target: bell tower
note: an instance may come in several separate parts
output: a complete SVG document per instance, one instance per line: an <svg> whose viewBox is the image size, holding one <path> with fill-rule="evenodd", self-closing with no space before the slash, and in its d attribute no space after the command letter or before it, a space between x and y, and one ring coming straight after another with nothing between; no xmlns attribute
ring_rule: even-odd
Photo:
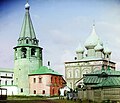
<svg viewBox="0 0 120 103"><path fill-rule="evenodd" d="M28 76L32 71L37 69L41 67L39 66L42 66L42 48L38 46L39 41L36 37L35 33L30 16L29 10L30 8L30 4L29 6L28 1L25 5L25 16L23 22L23 23L20 34L18 39L18 43L16 47L14 47L14 86L15 84L18 88L18 95L29 95L29 80Z"/></svg>

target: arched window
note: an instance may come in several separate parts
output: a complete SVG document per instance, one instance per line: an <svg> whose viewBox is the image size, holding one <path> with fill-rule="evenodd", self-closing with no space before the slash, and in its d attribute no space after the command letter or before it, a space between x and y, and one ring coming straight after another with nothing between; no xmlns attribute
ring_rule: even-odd
<svg viewBox="0 0 120 103"><path fill-rule="evenodd" d="M71 77L71 71L69 71L69 77Z"/></svg>
<svg viewBox="0 0 120 103"><path fill-rule="evenodd" d="M33 78L33 83L36 83L36 78Z"/></svg>
<svg viewBox="0 0 120 103"><path fill-rule="evenodd" d="M22 56L22 58L26 58L26 53L27 49L26 48L22 48L21 50L22 54L21 58Z"/></svg>
<svg viewBox="0 0 120 103"><path fill-rule="evenodd" d="M72 70L68 70L67 75L68 78L72 78Z"/></svg>
<svg viewBox="0 0 120 103"><path fill-rule="evenodd" d="M5 85L7 85L7 79L5 82Z"/></svg>
<svg viewBox="0 0 120 103"><path fill-rule="evenodd" d="M43 90L42 94L45 94L45 90Z"/></svg>
<svg viewBox="0 0 120 103"><path fill-rule="evenodd" d="M23 88L20 89L21 93L23 92Z"/></svg>
<svg viewBox="0 0 120 103"><path fill-rule="evenodd" d="M54 87L53 89L53 96L54 94Z"/></svg>
<svg viewBox="0 0 120 103"><path fill-rule="evenodd" d="M32 48L31 51L31 56L35 56L35 52L36 52L34 48Z"/></svg>
<svg viewBox="0 0 120 103"><path fill-rule="evenodd" d="M39 78L39 83L42 83L42 78Z"/></svg>
<svg viewBox="0 0 120 103"><path fill-rule="evenodd" d="M13 79L11 82L11 85L13 85Z"/></svg>
<svg viewBox="0 0 120 103"><path fill-rule="evenodd" d="M79 70L77 68L75 71L75 78L79 78Z"/></svg>
<svg viewBox="0 0 120 103"><path fill-rule="evenodd" d="M36 90L34 90L34 94L36 94Z"/></svg>
<svg viewBox="0 0 120 103"><path fill-rule="evenodd" d="M29 39L27 38L26 40L26 44L29 44Z"/></svg>
<svg viewBox="0 0 120 103"><path fill-rule="evenodd" d="M2 84L0 79L0 86Z"/></svg>

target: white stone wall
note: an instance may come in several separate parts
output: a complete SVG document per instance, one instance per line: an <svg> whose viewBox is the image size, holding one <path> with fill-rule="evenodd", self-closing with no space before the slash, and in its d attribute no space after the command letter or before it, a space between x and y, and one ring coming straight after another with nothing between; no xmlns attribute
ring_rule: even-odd
<svg viewBox="0 0 120 103"><path fill-rule="evenodd" d="M85 74L95 71L93 70L100 70L102 68L103 62L104 61L81 61L79 62L77 61L75 62L71 63L73 62L67 63L65 65L65 77L67 82L67 86L73 89L77 88L76 87L76 82L82 78L84 73Z"/></svg>
<svg viewBox="0 0 120 103"><path fill-rule="evenodd" d="M0 85L13 85L13 72L9 72L5 71L7 72L3 71L5 72L0 71Z"/></svg>
<svg viewBox="0 0 120 103"><path fill-rule="evenodd" d="M13 74L12 70L7 70L9 69L5 70L6 69L2 70L0 68L0 84L1 88L3 88L7 89L7 95L17 95L17 87L13 85L13 84L14 72ZM6 94L6 92L4 89L2 93L5 94Z"/></svg>
<svg viewBox="0 0 120 103"><path fill-rule="evenodd" d="M18 88L15 86L4 86L0 87L3 88L7 89L7 95L17 95L18 93ZM5 94L5 91L3 91L3 94Z"/></svg>

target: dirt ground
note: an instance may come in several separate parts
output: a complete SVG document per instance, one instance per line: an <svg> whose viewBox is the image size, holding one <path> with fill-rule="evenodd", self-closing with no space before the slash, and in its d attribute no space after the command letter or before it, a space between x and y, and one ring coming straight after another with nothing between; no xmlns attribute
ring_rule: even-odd
<svg viewBox="0 0 120 103"><path fill-rule="evenodd" d="M57 102L53 100L7 100L7 101L0 101L0 103L59 103L59 102ZM60 103L62 103L60 102Z"/></svg>
<svg viewBox="0 0 120 103"><path fill-rule="evenodd" d="M0 101L0 103L81 103L76 101L77 102L73 101L69 100L71 101L65 100L7 100L5 101Z"/></svg>

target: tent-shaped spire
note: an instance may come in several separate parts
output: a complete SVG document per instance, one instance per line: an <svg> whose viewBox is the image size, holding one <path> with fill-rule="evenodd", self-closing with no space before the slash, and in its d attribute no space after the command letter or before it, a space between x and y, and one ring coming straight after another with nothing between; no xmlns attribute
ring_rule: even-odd
<svg viewBox="0 0 120 103"><path fill-rule="evenodd" d="M29 6L28 1L25 5L25 9L26 9L25 15L22 26L20 34L18 41L19 41L18 44L34 44L34 45L38 44L38 40L36 38L35 32L33 26L30 16L29 10L30 8L30 4Z"/></svg>
<svg viewBox="0 0 120 103"><path fill-rule="evenodd" d="M25 6L26 11L23 23L22 28L20 33L20 37L25 37L36 38L33 26L30 16L29 10L30 8L30 6L27 2Z"/></svg>

